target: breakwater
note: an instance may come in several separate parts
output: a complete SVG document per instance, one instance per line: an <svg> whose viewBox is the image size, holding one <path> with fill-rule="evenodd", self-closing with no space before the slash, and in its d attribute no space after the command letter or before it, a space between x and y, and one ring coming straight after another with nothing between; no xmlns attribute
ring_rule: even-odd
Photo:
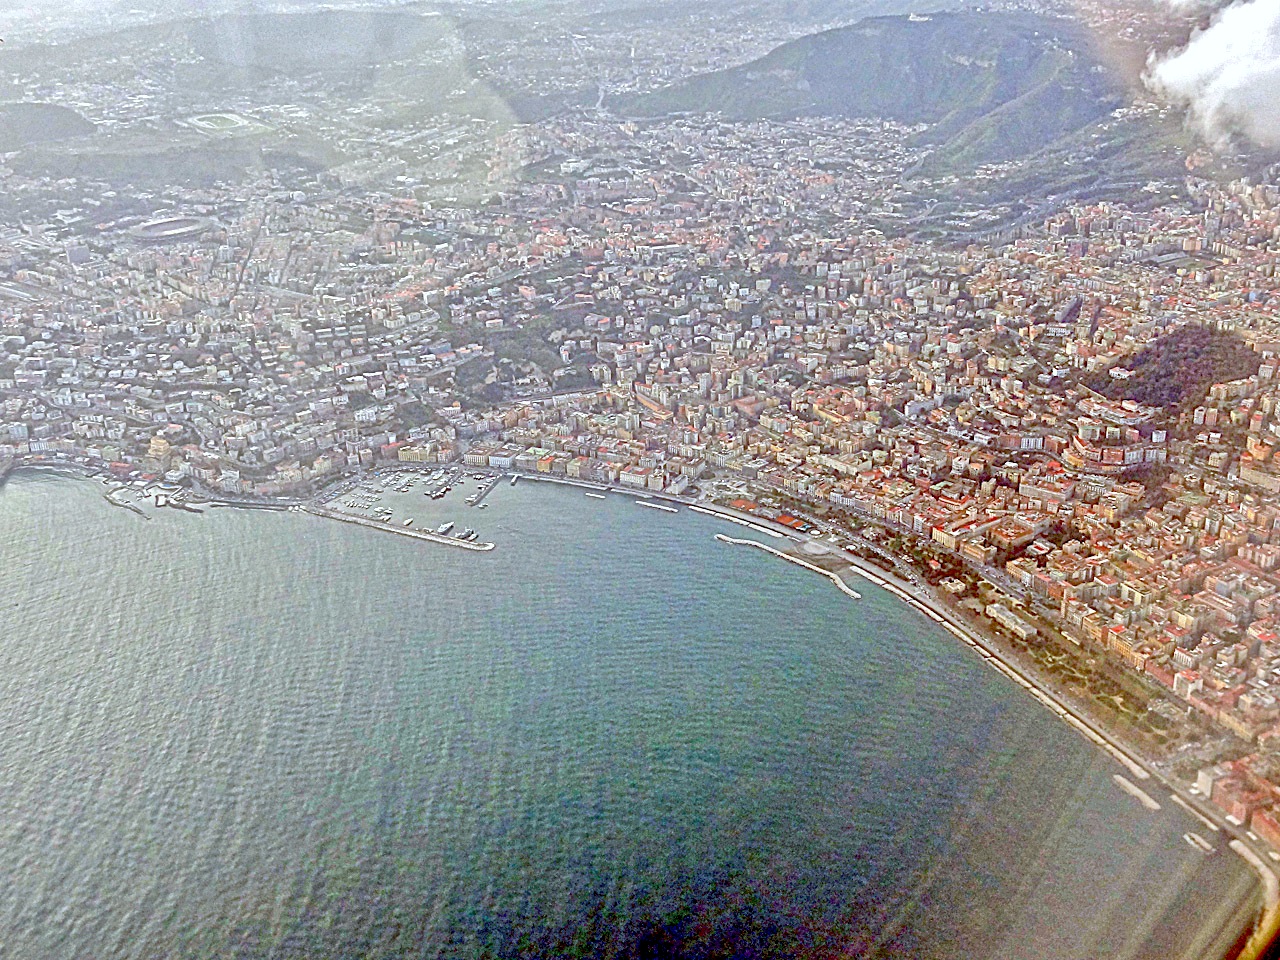
<svg viewBox="0 0 1280 960"><path fill-rule="evenodd" d="M125 509L150 522L151 518L148 514L135 504L118 498L119 490L113 490L103 494L103 499L112 506Z"/></svg>
<svg viewBox="0 0 1280 960"><path fill-rule="evenodd" d="M753 546L764 551L824 576L832 580L841 591L852 598L858 600L862 599L861 594L854 590L837 574L820 567L792 554L787 553L753 540L730 537L724 534L716 534L715 539L721 542L737 545Z"/></svg>
<svg viewBox="0 0 1280 960"><path fill-rule="evenodd" d="M303 512L322 517L412 538L477 552L487 552L495 549L495 544L488 542L465 541L423 530L417 530L323 508L311 506L303 508Z"/></svg>
<svg viewBox="0 0 1280 960"><path fill-rule="evenodd" d="M635 503L640 506L672 513L678 513L678 509L663 504L651 502L643 500L636 500Z"/></svg>
<svg viewBox="0 0 1280 960"><path fill-rule="evenodd" d="M690 510L725 520L771 537L777 539L785 539L785 535L783 534L719 509L710 508L699 505L691 505Z"/></svg>

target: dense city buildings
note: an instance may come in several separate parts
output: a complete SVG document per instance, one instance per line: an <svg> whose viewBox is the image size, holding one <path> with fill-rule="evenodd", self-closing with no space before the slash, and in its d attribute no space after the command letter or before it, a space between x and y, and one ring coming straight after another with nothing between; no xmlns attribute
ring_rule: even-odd
<svg viewBox="0 0 1280 960"><path fill-rule="evenodd" d="M7 202L24 208L0 234L0 463L74 462L185 488L202 497L303 499L374 467L456 463L716 501L826 533L873 553L892 540L985 625L1036 651L1077 648L1142 705L1129 730L1154 747L1188 746L1201 793L1273 843L1280 837L1280 780L1273 757L1280 716L1280 181L1274 168L1232 179L1202 178L1188 161L1185 183L1148 183L1126 198L1053 199L1028 218L997 207L955 207L940 238L915 229L905 176L927 157L916 126L884 118L731 119L718 115L625 116L593 102L540 117L436 115L372 137L353 108L324 113L307 87L283 79L269 98L186 113L182 136L224 138L302 127L346 156L324 172L265 167L244 178L159 184L123 195L105 174L54 176L19 165L0 165ZM172 105L167 84L141 71L128 95L104 109L89 77L71 77L57 91L35 78L23 95L78 106L123 130ZM610 96L659 86L724 58L723 41L705 40L649 68L643 46L607 84ZM531 96L582 85L564 73L534 76ZM510 69L500 41L477 68L489 83ZM1115 124L1165 108L1141 99L1115 111ZM742 60L768 49L767 37L752 34L737 50ZM994 163L977 169L976 180L1008 172Z"/></svg>

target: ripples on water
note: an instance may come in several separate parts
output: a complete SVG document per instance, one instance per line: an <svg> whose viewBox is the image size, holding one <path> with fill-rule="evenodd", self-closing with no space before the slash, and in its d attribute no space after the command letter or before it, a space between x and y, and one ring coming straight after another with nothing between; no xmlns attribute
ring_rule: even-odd
<svg viewBox="0 0 1280 960"><path fill-rule="evenodd" d="M1252 889L1252 877L1233 856L1203 857L1180 840L1192 824L1171 806L1149 815L1114 787L1112 763L940 631L877 590L855 605L820 578L756 552L712 542L718 522L685 512L678 517L528 484L496 489L484 513L410 494L399 503L422 524L464 518L500 547L482 556L294 514L159 512L151 523L102 502L98 485L22 476L0 491L0 785L0 957L716 957L1055 958L1200 956L1199 918L1217 910L1221 928Z"/></svg>

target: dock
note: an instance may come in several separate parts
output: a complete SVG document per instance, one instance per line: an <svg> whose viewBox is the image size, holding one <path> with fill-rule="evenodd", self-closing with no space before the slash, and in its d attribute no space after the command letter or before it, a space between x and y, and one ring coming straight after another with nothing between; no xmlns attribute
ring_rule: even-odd
<svg viewBox="0 0 1280 960"><path fill-rule="evenodd" d="M420 529L414 529L344 513L320 507L304 507L304 511L313 515L417 539L477 552L487 552L495 549L495 544L491 542L463 541L453 537L444 536Z"/></svg>
<svg viewBox="0 0 1280 960"><path fill-rule="evenodd" d="M500 475L489 481L474 494L467 498L467 505L473 507L478 507L498 484L501 479Z"/></svg>

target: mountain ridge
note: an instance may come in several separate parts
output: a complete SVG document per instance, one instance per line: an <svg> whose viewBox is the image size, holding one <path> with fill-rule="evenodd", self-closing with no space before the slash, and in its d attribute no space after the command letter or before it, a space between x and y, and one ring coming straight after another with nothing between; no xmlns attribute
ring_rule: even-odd
<svg viewBox="0 0 1280 960"><path fill-rule="evenodd" d="M927 129L917 134L918 142L936 148L929 167L949 171L1020 159L1107 116L1126 102L1126 84L1095 56L1083 27L1068 19L1026 13L946 12L928 15L874 17L788 42L751 63L708 74L647 94L621 98L613 104L621 113L643 117L675 113L719 112L733 119L790 118L813 115L883 118Z"/></svg>

